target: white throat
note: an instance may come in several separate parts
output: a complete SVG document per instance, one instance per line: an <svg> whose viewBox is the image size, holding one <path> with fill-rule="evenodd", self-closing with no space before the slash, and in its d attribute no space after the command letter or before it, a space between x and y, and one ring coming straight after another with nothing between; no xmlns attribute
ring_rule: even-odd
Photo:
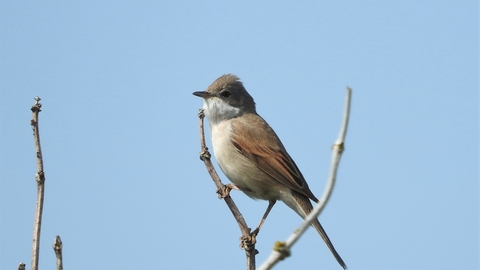
<svg viewBox="0 0 480 270"><path fill-rule="evenodd" d="M234 107L229 104L223 100L218 98L214 97L212 98L204 99L204 103L203 108L206 115L209 121L211 127L216 125L225 120L228 120L239 116L243 113L241 108Z"/></svg>

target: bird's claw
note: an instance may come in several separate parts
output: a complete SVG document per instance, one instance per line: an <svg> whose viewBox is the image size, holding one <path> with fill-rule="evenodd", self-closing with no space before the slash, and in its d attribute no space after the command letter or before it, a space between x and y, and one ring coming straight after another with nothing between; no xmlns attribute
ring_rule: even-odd
<svg viewBox="0 0 480 270"><path fill-rule="evenodd" d="M248 251L255 248L256 238L256 233L254 233L255 231L246 236L242 236L240 239L240 248L244 249ZM258 250L255 249L255 254L259 254Z"/></svg>
<svg viewBox="0 0 480 270"><path fill-rule="evenodd" d="M235 185L231 184L226 184L228 185L223 185L223 187L219 189L218 189L216 193L218 194L219 199L221 199L230 196L230 191L233 189L238 189Z"/></svg>

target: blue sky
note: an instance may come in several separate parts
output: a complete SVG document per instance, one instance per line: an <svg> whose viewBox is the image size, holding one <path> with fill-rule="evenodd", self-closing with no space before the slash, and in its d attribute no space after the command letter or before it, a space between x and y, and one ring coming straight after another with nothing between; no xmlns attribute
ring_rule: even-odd
<svg viewBox="0 0 480 270"><path fill-rule="evenodd" d="M41 96L40 128L46 175L46 193L41 243L40 267L53 269L55 261L52 246L55 235L60 235L64 244L64 266L69 269L135 269L146 266L153 269L245 269L244 252L238 248L240 232L225 203L217 199L213 183L199 159L198 110L203 102L191 92L203 90L221 74L236 73L256 101L258 111L274 128L317 196L322 195L330 162L330 148L338 134L346 86L353 88L352 112L346 146L333 196L319 219L350 269L479 269L478 104L479 74L478 1L406 1L242 1L189 2L185 1L1 1L0 92L0 269L14 269L21 260L29 265L36 189L34 177L36 169L30 119L34 96ZM292 250L292 256L274 269L341 269L316 232L311 228ZM287 206L277 203L258 237L259 263L267 257L275 241L285 239L301 221ZM239 192L231 194L251 227L256 226L268 202L252 200Z"/></svg>

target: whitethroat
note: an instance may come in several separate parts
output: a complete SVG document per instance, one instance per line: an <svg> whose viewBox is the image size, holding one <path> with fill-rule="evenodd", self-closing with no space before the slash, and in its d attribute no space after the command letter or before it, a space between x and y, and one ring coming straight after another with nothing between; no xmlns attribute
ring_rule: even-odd
<svg viewBox="0 0 480 270"><path fill-rule="evenodd" d="M264 119L257 114L254 100L244 87L242 82L234 75L226 74L214 81L205 91L196 92L192 94L203 98L203 106L204 112L209 121L211 132L211 138L215 157L222 171L235 186L251 198L268 200L269 204L260 224L253 233L257 233L277 200L281 200L303 218L307 216L313 208L311 200L318 204L318 200L312 192L300 171L274 131ZM344 268L348 268L334 247L322 226L317 218L312 224L324 241L338 262Z"/></svg>

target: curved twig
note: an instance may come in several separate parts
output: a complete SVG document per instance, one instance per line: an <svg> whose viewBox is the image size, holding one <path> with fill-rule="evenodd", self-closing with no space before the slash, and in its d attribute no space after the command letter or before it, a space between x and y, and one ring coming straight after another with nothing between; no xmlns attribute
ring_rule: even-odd
<svg viewBox="0 0 480 270"><path fill-rule="evenodd" d="M347 88L345 107L341 129L339 135L332 148L332 159L329 178L324 192L319 202L308 216L304 220L304 221L289 237L285 242L276 242L271 254L266 260L258 269L261 270L265 270L270 269L277 263L290 255L290 249L322 211L330 198L336 181L336 176L340 159L344 149L344 144L349 120L352 89Z"/></svg>

